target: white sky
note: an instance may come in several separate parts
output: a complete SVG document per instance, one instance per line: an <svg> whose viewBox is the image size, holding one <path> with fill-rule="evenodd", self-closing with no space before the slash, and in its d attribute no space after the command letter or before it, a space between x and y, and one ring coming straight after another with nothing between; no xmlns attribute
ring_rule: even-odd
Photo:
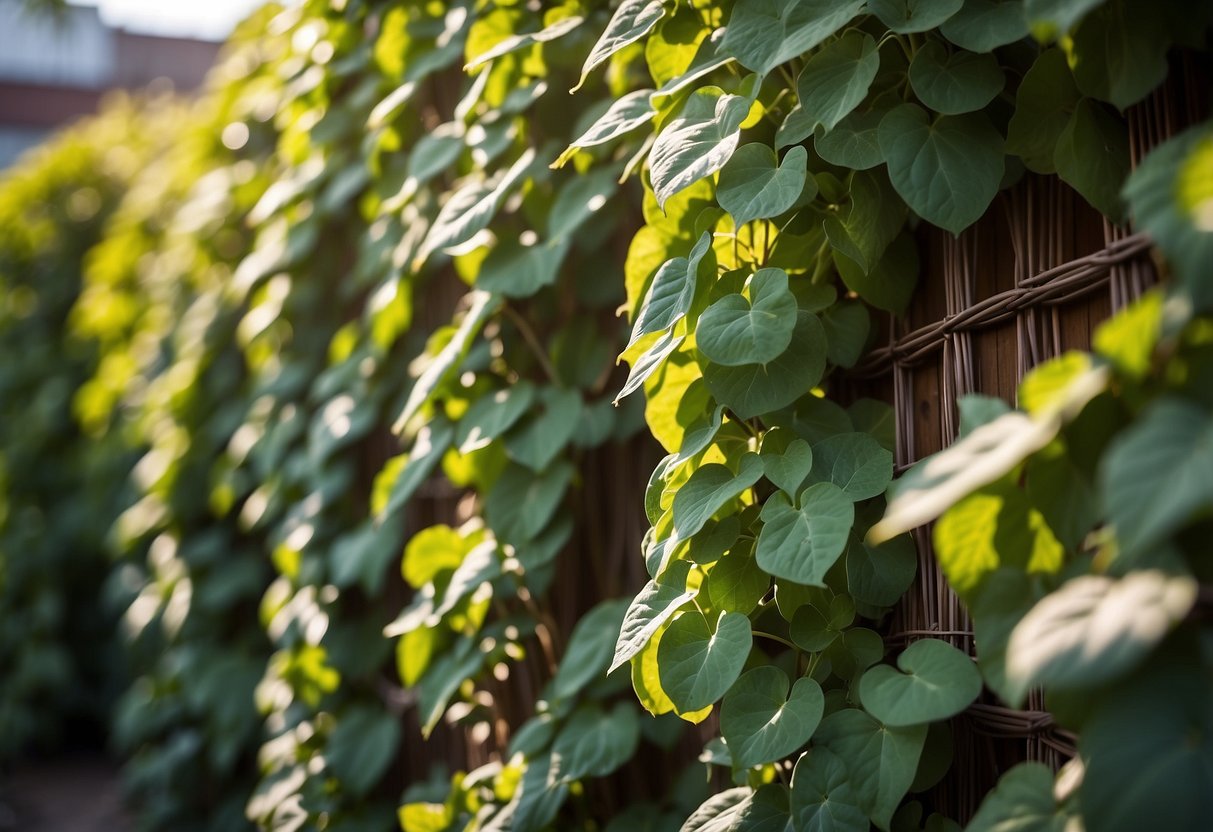
<svg viewBox="0 0 1213 832"><path fill-rule="evenodd" d="M74 5L97 6L104 21L110 25L144 33L212 39L216 40L225 38L237 23L266 0L68 0Z"/></svg>

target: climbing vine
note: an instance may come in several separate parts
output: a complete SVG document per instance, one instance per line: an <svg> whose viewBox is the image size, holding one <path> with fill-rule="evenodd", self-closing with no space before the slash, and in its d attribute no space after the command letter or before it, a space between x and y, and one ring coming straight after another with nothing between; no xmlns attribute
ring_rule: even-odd
<svg viewBox="0 0 1213 832"><path fill-rule="evenodd" d="M1211 815L1201 552L1209 516L1210 129L1179 135L1133 167L1124 111L1159 87L1179 49L1205 60L1213 8L1173 0L641 1L551 3L310 1L265 9L244 25L173 145L131 180L90 255L71 325L100 352L74 403L84 429L133 453L136 498L116 524L135 676L115 720L147 828L484 829L957 830L923 794L946 776L954 753L947 723L989 689L1013 706L1041 685L1059 722L1079 732L1079 757L1059 777L1033 763L1009 771L968 828L1086 829L1197 828ZM960 401L963 438L894 482L894 418L888 404L851 395L846 379L922 284L916 234L925 223L959 235L1026 174L1056 175L1113 223L1131 219L1159 245L1173 277L1096 333L1092 355L1070 353L1025 377L1016 410L986 398ZM977 661L941 638L886 645L888 615L915 580L919 554L908 531L932 520L940 566L975 618ZM623 565L592 532L605 499L595 459L639 457L647 433L665 453L630 499L647 532ZM482 766L419 772L415 758L458 739ZM610 792L642 755L677 761L638 793Z"/></svg>

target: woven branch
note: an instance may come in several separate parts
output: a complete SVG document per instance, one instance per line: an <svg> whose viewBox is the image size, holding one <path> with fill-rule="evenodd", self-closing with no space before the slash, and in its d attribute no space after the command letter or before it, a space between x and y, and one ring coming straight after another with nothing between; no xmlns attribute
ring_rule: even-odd
<svg viewBox="0 0 1213 832"><path fill-rule="evenodd" d="M863 362L847 374L854 378L874 378L890 372L895 364L913 366L942 348L955 333L986 329L1032 307L1069 302L1101 286L1108 281L1114 267L1138 257L1150 248L1151 242L1145 233L1137 233L1109 243L1105 249L1049 269L1024 280L1020 286L994 295L956 313L899 338L891 344L872 350Z"/></svg>

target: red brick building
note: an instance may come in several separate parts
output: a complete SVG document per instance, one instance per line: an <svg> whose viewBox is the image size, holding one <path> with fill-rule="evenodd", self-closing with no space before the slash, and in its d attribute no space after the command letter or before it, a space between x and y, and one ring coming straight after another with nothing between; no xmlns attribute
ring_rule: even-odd
<svg viewBox="0 0 1213 832"><path fill-rule="evenodd" d="M106 26L95 7L69 6L57 17L30 12L21 0L0 0L0 169L54 129L95 110L106 93L116 89L137 89L164 78L179 90L196 89L215 60L219 46L217 42L139 34Z"/></svg>

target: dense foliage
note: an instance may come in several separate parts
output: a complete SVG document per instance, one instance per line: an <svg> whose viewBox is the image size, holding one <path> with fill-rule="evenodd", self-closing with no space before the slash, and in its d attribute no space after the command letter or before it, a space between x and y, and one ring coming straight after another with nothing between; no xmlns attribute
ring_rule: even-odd
<svg viewBox="0 0 1213 832"><path fill-rule="evenodd" d="M123 486L132 459L121 445L84 436L72 413L72 396L97 368L97 349L66 333L66 321L80 291L82 261L101 238L107 220L140 168L157 152L165 134L154 119L126 102L113 102L107 115L66 133L29 156L0 184L0 350L6 358L0 365L0 623L0 763L31 747L49 748L97 727L123 685L121 647L112 636L122 597L98 598L111 566L104 539L130 493Z"/></svg>
<svg viewBox="0 0 1213 832"><path fill-rule="evenodd" d="M953 755L947 722L989 688L1012 705L1042 684L1061 723L1080 731L1080 757L1058 781L1039 764L1009 771L968 828L1087 829L1201 829L1210 817L1209 662L1199 610L1209 506L1212 137L1201 127L1159 148L1131 175L1125 111L1165 80L1173 48L1205 50L1212 8L1173 0L1009 0L457 3L318 0L263 12L244 26L206 96L176 127L172 149L142 163L92 251L71 327L101 358L65 369L85 431L136 452L134 499L114 528L127 560L115 583L140 589L125 614L135 675L115 718L146 828L368 829L432 829L939 830L959 828L921 795L945 776ZM1160 245L1175 279L1099 330L1092 355L1069 354L1025 378L1016 411L984 398L961 402L965 437L894 484L892 412L883 402L843 399L845 374L875 341L876 322L904 312L920 278L914 229L922 222L959 234L1026 173L1057 175L1114 222L1131 217ZM894 656L882 637L888 614L914 580L918 555L907 531L933 519L941 566L976 618L978 663L942 639L920 639ZM633 454L643 426L667 453L632 500L647 518L642 581L630 585L593 533L626 517L594 515L606 502L593 459ZM709 738L700 760L639 792L611 792L608 780L690 737ZM455 737L487 749L476 769L419 776L414 759ZM76 295L77 248L56 250L60 306ZM72 189L93 173L64 167Z"/></svg>

